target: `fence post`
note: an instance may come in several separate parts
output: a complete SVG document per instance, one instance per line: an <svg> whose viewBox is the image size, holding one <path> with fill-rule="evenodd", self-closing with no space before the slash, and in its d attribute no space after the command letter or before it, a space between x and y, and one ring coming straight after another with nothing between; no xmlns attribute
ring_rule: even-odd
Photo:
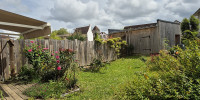
<svg viewBox="0 0 200 100"><path fill-rule="evenodd" d="M15 75L15 71L14 60L14 51L13 50L14 44L12 40L9 40L8 42L9 46L10 58L10 66L11 72L11 76L14 76Z"/></svg>

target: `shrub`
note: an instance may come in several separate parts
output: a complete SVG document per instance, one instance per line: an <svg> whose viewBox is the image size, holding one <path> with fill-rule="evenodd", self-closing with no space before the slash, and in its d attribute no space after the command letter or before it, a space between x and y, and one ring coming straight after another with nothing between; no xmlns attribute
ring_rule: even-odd
<svg viewBox="0 0 200 100"><path fill-rule="evenodd" d="M23 67L21 73L17 76L21 77L20 76L26 79L31 81L36 75L40 82L44 82L46 83L41 83L41 86L36 85L35 89L33 88L29 89L31 90L26 90L26 93L24 94L38 98L45 98L54 97L54 95L59 97L60 94L63 93L67 91L67 89L70 89L74 87L77 81L76 77L76 73L78 65L76 61L74 56L75 52L73 50L69 49L60 48L59 51L54 51L56 52L51 54L48 50L48 48L44 48L42 49L32 41L31 42L31 46L25 48L25 54L28 59L29 64L31 64L34 66L29 68L27 67ZM40 91L40 88L45 89L45 91ZM49 88L49 89L46 88L50 87Z"/></svg>
<svg viewBox="0 0 200 100"><path fill-rule="evenodd" d="M93 72L99 72L101 68L105 66L105 63L104 63L102 58L96 59L97 58L93 59L92 64L91 62L89 70Z"/></svg>
<svg viewBox="0 0 200 100"><path fill-rule="evenodd" d="M199 78L200 72L200 58L199 60L200 54L200 49L199 45L196 40L192 41L188 40L189 46L184 50L180 49L179 47L175 47L176 53L172 55L165 51L160 51L160 55L152 56L151 58L147 63L148 67L146 69L145 73L141 73L138 77L134 77L134 80L130 82L121 88L122 89L117 92L119 94L118 98L123 99L151 99L155 100L172 99L186 99L199 100L200 98L200 76Z"/></svg>

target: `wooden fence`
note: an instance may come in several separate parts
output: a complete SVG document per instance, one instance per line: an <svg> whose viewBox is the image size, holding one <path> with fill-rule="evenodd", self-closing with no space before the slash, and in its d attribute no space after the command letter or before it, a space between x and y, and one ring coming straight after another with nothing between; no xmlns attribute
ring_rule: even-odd
<svg viewBox="0 0 200 100"><path fill-rule="evenodd" d="M75 55L76 60L78 60L79 65L82 66L90 65L93 59L101 56L105 62L114 60L118 57L115 54L114 49L109 46L106 44L100 45L96 45L94 41L88 42L90 41L85 41L73 40L75 41L67 40L41 40L37 39L32 41L35 41L33 42L39 45L44 46L44 48L49 48L48 50L53 53L54 52L59 50L59 48L71 49L75 51L76 54ZM14 40L13 42L14 46L13 47L14 57L13 61L15 69L15 73L18 73L23 65L27 64L27 60L25 56L23 51L25 47L26 46L30 46L31 44L30 40ZM1 60L0 64L1 66L0 71L1 79L3 76L6 80L7 79L10 77L11 69L10 67L12 63L10 55L10 45L6 42L9 40L2 39L1 41L0 39L1 55Z"/></svg>

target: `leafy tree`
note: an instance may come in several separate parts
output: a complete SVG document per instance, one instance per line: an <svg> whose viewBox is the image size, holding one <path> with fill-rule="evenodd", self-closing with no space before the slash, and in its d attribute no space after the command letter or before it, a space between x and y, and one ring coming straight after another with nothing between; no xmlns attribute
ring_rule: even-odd
<svg viewBox="0 0 200 100"><path fill-rule="evenodd" d="M61 40L61 37L57 36L57 30L53 31L50 35L50 38L53 39L57 40Z"/></svg>
<svg viewBox="0 0 200 100"><path fill-rule="evenodd" d="M190 30L190 24L188 19L186 18L184 18L181 24L181 29L183 33L185 30Z"/></svg>
<svg viewBox="0 0 200 100"><path fill-rule="evenodd" d="M50 38L53 39L57 40L61 40L62 38L56 35L63 35L68 34L70 33L66 30L68 29L62 28L58 29L60 30L55 30L50 34Z"/></svg>
<svg viewBox="0 0 200 100"><path fill-rule="evenodd" d="M66 30L68 29L62 28L58 29L60 30L56 30L58 36L59 35L69 34L70 33Z"/></svg>
<svg viewBox="0 0 200 100"><path fill-rule="evenodd" d="M199 19L196 18L192 15L190 18L191 31L194 31L192 32L197 31L199 30Z"/></svg>
<svg viewBox="0 0 200 100"><path fill-rule="evenodd" d="M186 18L184 18L181 24L181 28L183 36L182 43L186 44L183 42L188 39L192 40L196 38L198 33L199 27L199 19L196 18L192 15L189 20Z"/></svg>

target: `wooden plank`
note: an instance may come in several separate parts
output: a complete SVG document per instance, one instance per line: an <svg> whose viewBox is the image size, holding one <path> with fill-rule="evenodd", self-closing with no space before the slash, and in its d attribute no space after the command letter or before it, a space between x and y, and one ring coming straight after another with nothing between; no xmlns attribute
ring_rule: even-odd
<svg viewBox="0 0 200 100"><path fill-rule="evenodd" d="M29 98L21 93L24 91L21 91L16 87L11 84L8 84L8 86L11 90L12 88L12 92L13 91L23 99L27 99Z"/></svg>
<svg viewBox="0 0 200 100"><path fill-rule="evenodd" d="M26 89L20 85L15 85L16 88L22 92Z"/></svg>
<svg viewBox="0 0 200 100"><path fill-rule="evenodd" d="M10 96L15 100L24 100L19 96L13 91L11 90L13 89L9 88L6 84L1 84L1 87L5 90L8 95L9 93L9 97Z"/></svg>

